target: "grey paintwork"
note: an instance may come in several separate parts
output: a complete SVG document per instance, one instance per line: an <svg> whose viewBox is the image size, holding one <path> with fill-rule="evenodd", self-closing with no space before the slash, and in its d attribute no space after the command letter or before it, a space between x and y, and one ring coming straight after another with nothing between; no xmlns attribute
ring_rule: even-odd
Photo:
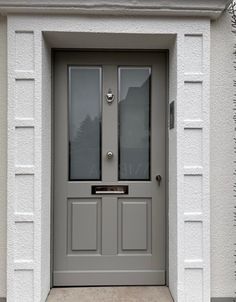
<svg viewBox="0 0 236 302"><path fill-rule="evenodd" d="M165 284L165 110L166 88L166 53L124 52L57 52L55 56L55 65L54 72L55 76L54 125L54 199L54 257L53 284L57 286L74 285L114 285ZM102 181L68 182L68 112L67 65L94 65L103 67L103 96L110 88L114 91L116 100L111 106L102 100ZM117 181L118 169L118 147L117 112L118 108L117 99L117 66L125 66L151 66L152 70L151 139L151 181ZM91 195L91 184L100 185L129 184L129 195ZM106 153L109 149L114 152L113 160L107 160ZM154 177L159 173L162 177L160 187Z"/></svg>

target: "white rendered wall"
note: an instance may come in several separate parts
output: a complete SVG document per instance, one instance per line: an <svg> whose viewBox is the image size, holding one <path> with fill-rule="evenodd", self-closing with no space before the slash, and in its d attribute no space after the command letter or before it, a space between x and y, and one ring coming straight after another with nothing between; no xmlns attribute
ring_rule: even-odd
<svg viewBox="0 0 236 302"><path fill-rule="evenodd" d="M7 57L7 48L6 41L7 37L6 18L0 17L0 297L5 297L6 293L6 219L6 206L6 191L7 163L6 159L7 151L7 97L6 93L7 85L7 65L6 61Z"/></svg>
<svg viewBox="0 0 236 302"><path fill-rule="evenodd" d="M234 271L232 254L234 235L232 231L232 209L233 205L232 194L232 166L233 156L232 152L233 144L233 126L231 101L233 96L232 81L233 74L232 63L233 58L232 49L235 38L231 33L230 17L224 14L219 20L211 23L211 120L211 214L211 282L211 296L232 296L235 289L235 281L233 275L233 269ZM2 146L0 149L1 159L1 189L0 202L1 206L0 233L0 297L6 294L5 288L6 268L5 270L6 246L5 210L6 200L5 193L6 179L4 166L6 163L6 125L6 97L4 93L4 89L1 88L0 99L1 112L0 142ZM4 45L7 45L1 40L6 38L4 34L4 26L6 26L6 19L1 19L0 26L1 51L0 60L1 62L0 67L2 71L6 62L4 55ZM170 259L170 266L172 261L173 270L170 279L170 283L176 282L176 274L174 274L174 267L177 274L176 256ZM1 72L1 78L0 85L4 85L5 74ZM173 154L172 162L173 168L176 162ZM176 237L173 236L170 245L174 242ZM172 133L169 141L174 140ZM174 93L171 94L170 100L174 97ZM174 235L174 229L171 233Z"/></svg>
<svg viewBox="0 0 236 302"><path fill-rule="evenodd" d="M233 95L236 91L233 87L233 79L236 80L236 74L233 67L233 61L235 61L235 55L233 55L233 48L236 42L236 36L231 33L232 30L229 13L224 13L219 20L212 22L211 27L211 96L210 119L211 125L210 129L211 133L210 139L211 147L210 161L211 189L211 283L212 285L211 296L216 297L234 297L236 289L234 272L235 270L235 259L234 254L236 238L236 232L234 226L233 216L235 201L233 197L233 162L235 158L233 151L233 132L235 125L233 121Z"/></svg>
<svg viewBox="0 0 236 302"><path fill-rule="evenodd" d="M211 241L211 257L212 269L211 278L212 296L232 296L235 289L234 279L233 274L234 268L232 264L233 260L231 256L227 257L225 255L232 255L234 233L232 227L232 208L233 204L232 199L232 164L233 156L232 152L233 144L233 126L231 101L233 96L232 81L233 74L232 63L233 58L232 49L235 37L230 32L231 28L229 15L224 14L219 20L211 23L211 73L211 142ZM1 101L0 103L2 116L0 120L1 121L0 134L2 146L0 149L1 157L1 191L0 200L1 204L0 235L0 296L5 296L6 260L6 241L5 216L6 212L5 208L6 200L5 193L6 179L4 166L6 163L6 149L6 119L6 95L4 98L4 89L1 89ZM4 48L5 42L1 42L1 69L6 62L4 55ZM1 19L1 41L5 37L3 28L6 26L6 19ZM4 85L4 72L1 72L1 79L0 84ZM173 273L169 278L175 280ZM176 262L172 258L173 266ZM219 140L224 142L219 145ZM173 165L176 160L173 159ZM222 79L224 82L222 86ZM220 116L218 112L222 113Z"/></svg>
<svg viewBox="0 0 236 302"><path fill-rule="evenodd" d="M170 288L176 302L209 302L210 292L209 232L210 228L209 215L209 63L210 21L205 19L120 17L52 16L13 16L8 17L8 134L9 138L8 155L8 302L22 301L37 302L44 300L49 289L50 221L50 147L50 67L49 52L43 38L43 32L54 31L91 33L99 32L123 35L130 34L153 34L154 40L160 34L175 35L177 40L170 45L171 60L170 73L170 97L176 102L176 120L175 129L170 130L170 180L169 185L170 195L169 218L170 230L169 234L170 240L169 261ZM140 47L144 47L141 38Z"/></svg>

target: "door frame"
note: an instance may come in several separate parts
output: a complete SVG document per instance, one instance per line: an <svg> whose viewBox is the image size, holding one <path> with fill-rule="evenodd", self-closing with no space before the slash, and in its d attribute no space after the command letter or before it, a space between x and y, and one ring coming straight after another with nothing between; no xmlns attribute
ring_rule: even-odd
<svg viewBox="0 0 236 302"><path fill-rule="evenodd" d="M136 52L153 53L157 54L160 53L164 53L166 57L166 84L165 88L166 93L165 106L165 152L166 150L165 159L165 223L165 244L164 248L165 252L165 284L168 285L169 283L169 275L168 273L169 269L168 265L169 261L168 238L169 231L168 208L168 196L169 168L168 170L169 147L168 140L169 142L168 134L169 112L168 98L169 94L169 50L167 49L156 50L150 49L60 49L54 48L56 49L52 49L51 58L52 81L51 84L52 94L51 109L51 121L52 119L51 130L52 135L51 144L51 151L52 159L54 158L54 147L55 143L54 139L55 127L54 118L55 114L54 110L55 106L55 79L54 75L55 57L56 52L60 52L64 51L65 53L86 52L105 52L123 52L138 53ZM50 288L57 287L53 285L54 249L54 180L55 182L54 173L54 159L51 163L51 224L51 234L50 238L51 243L50 260Z"/></svg>
<svg viewBox="0 0 236 302"><path fill-rule="evenodd" d="M210 210L209 161L210 102L210 18L187 18L152 17L148 18L140 11L138 15L107 16L85 15L74 16L70 15L27 15L9 15L7 31L8 39L8 165L7 258L7 299L14 302L15 296L35 302L46 300L50 287L50 216L51 180L51 48L126 48L128 44L131 49L169 49L169 102L175 101L175 128L169 130L169 211L169 286L174 299L181 302L192 295L199 301L207 302L210 298ZM28 83L32 88L28 93L34 107L34 117L19 118L18 113L25 112L25 104L21 101L20 106L16 106L16 87L20 82L24 88ZM16 187L16 182L27 179L33 180L33 191L31 182L27 182L27 189L31 190L30 201L35 205L32 212L16 212L15 208L16 202L15 193L24 195L25 187L20 186ZM193 95L200 90L201 96L194 104L201 118L192 115L191 108L185 106L187 99L186 90ZM25 257L24 248L21 244L22 235L30 251L29 260ZM196 207L189 211L196 196L194 189L201 204L200 212ZM22 280L29 291L21 291ZM186 180L192 189L185 191ZM192 253L194 246L198 246L197 253ZM30 165L24 164L31 160Z"/></svg>

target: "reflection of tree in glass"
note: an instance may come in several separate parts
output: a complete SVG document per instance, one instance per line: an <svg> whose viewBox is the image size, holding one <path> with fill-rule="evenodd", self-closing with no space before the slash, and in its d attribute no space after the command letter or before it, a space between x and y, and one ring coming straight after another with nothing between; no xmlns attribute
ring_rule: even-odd
<svg viewBox="0 0 236 302"><path fill-rule="evenodd" d="M93 120L88 114L80 125L80 127L77 132L75 139L71 142L71 179L99 179L100 175L100 170L99 166L100 160L100 119L96 116Z"/></svg>
<svg viewBox="0 0 236 302"><path fill-rule="evenodd" d="M99 143L99 137L100 127L99 129L100 119L97 117L96 117L92 120L90 116L88 115L87 115L81 124L79 130L78 128L77 134L74 140L75 144L79 142L81 147L86 148L97 148L97 147Z"/></svg>
<svg viewBox="0 0 236 302"><path fill-rule="evenodd" d="M122 124L120 130L125 134L128 141L127 143L132 143L130 144L138 146L143 146L148 143L149 134L149 104L150 90L149 92L150 84L150 77L148 77L139 88L138 86L135 87L129 87L128 91L124 99L120 100L119 105L120 114L122 115ZM122 135L123 133L119 133Z"/></svg>
<svg viewBox="0 0 236 302"><path fill-rule="evenodd" d="M150 130L149 126L150 86L150 76L142 84L140 87L129 87L125 98L120 101L119 104L120 126L119 124L120 138L120 175L121 179L149 179L149 144Z"/></svg>

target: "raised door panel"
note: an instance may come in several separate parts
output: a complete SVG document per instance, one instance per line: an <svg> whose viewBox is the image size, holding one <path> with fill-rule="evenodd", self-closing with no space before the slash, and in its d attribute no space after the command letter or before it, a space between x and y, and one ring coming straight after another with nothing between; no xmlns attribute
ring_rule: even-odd
<svg viewBox="0 0 236 302"><path fill-rule="evenodd" d="M127 253L142 254L151 252L151 230L152 226L151 215L151 199L131 198L124 199L124 200L120 198L119 201L119 233L120 233L118 237L120 249L119 253L123 254Z"/></svg>
<svg viewBox="0 0 236 302"><path fill-rule="evenodd" d="M68 211L68 223L71 224L71 228L72 229L68 228L68 238L69 240L71 235L71 243L69 246L69 251L76 252L86 253L92 251L99 251L99 241L101 236L100 231L100 226L101 222L100 215L100 200L84 199L76 199L72 201L69 200Z"/></svg>
<svg viewBox="0 0 236 302"><path fill-rule="evenodd" d="M122 205L122 250L147 250L147 206L145 202L124 202Z"/></svg>

